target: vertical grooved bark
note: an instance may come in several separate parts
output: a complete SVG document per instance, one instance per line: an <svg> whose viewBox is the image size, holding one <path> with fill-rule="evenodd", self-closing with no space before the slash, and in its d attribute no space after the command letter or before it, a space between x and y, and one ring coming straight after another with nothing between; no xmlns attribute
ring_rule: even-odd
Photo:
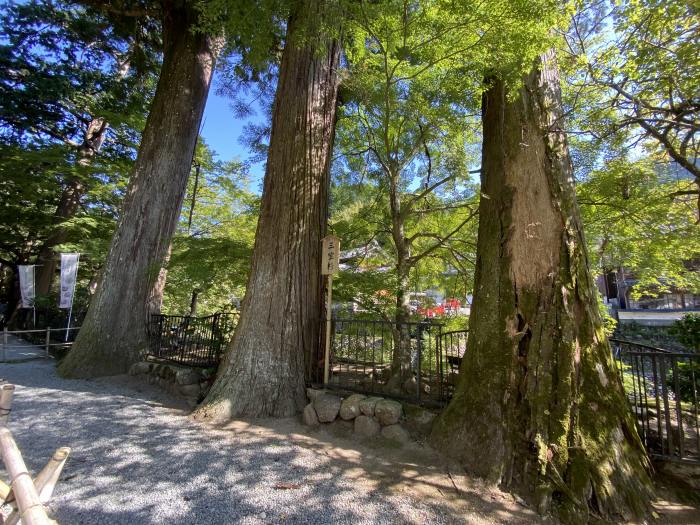
<svg viewBox="0 0 700 525"><path fill-rule="evenodd" d="M329 167L333 140L338 82L337 71L340 50L338 44L316 34L317 29L301 22L299 17L309 13L321 20L324 1L306 0L299 3L288 24L287 41L282 58L273 115L272 128L262 200L250 275L236 333L212 389L199 412L200 417L227 418L238 416L289 416L302 409L305 403L305 366L310 366L320 340L322 311L321 240L326 228Z"/></svg>
<svg viewBox="0 0 700 525"><path fill-rule="evenodd" d="M455 396L437 422L431 438L444 450L460 459L472 472L525 494L545 513L554 503L566 521L586 521L589 511L608 517L627 517L644 512L649 490L648 463L636 431L599 318L573 186L573 175L561 119L559 81L553 52L543 54L515 101L508 102L503 82L495 78L483 99L483 127L482 190L475 285L468 347Z"/></svg>
<svg viewBox="0 0 700 525"><path fill-rule="evenodd" d="M164 54L160 77L143 134L134 170L130 180L121 214L104 268L102 281L91 303L80 333L72 349L59 367L61 375L75 377L86 377L124 373L147 344L147 324L150 311L159 307L162 289L159 285L159 275L166 260L171 238L176 226L190 171L192 157L213 71L217 40L191 30L197 22L197 10L183 4L163 6L163 26Z"/></svg>

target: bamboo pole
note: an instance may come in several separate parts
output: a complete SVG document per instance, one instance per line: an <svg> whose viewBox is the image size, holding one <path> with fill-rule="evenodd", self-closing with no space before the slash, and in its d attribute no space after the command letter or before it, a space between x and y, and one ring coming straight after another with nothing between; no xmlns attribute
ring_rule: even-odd
<svg viewBox="0 0 700 525"><path fill-rule="evenodd" d="M11 384L4 384L0 386L0 425L6 426L8 421L12 406L12 403L14 394L15 386Z"/></svg>
<svg viewBox="0 0 700 525"><path fill-rule="evenodd" d="M50 499L61 472L71 450L68 446L57 449L53 456L34 480L34 484L38 493L41 503L46 504ZM5 520L4 525L15 525L19 522L20 516L18 510L13 510L11 514ZM6 499L6 503L11 503L14 498L11 497Z"/></svg>
<svg viewBox="0 0 700 525"><path fill-rule="evenodd" d="M3 502L7 503L11 493L11 487L4 482L5 481L0 480L0 500L5 501Z"/></svg>
<svg viewBox="0 0 700 525"><path fill-rule="evenodd" d="M70 447L62 447L57 449L53 456L37 476L34 482L42 503L47 503L52 495L62 470L71 451Z"/></svg>
<svg viewBox="0 0 700 525"><path fill-rule="evenodd" d="M39 496L19 450L10 431L6 426L1 426L0 431L0 451L6 470L10 476L12 489L16 499L19 510L19 516L22 521L23 525L47 525L51 523L41 502Z"/></svg>

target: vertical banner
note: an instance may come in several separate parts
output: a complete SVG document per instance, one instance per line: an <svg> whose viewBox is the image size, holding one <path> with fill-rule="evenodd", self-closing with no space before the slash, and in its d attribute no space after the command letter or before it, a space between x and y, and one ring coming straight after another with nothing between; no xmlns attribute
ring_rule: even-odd
<svg viewBox="0 0 700 525"><path fill-rule="evenodd" d="M79 253L61 253L60 295L59 308L72 308L73 300L77 277L77 273L79 261Z"/></svg>
<svg viewBox="0 0 700 525"><path fill-rule="evenodd" d="M31 308L34 306L35 292L34 265L18 265L18 269L21 297L21 308Z"/></svg>

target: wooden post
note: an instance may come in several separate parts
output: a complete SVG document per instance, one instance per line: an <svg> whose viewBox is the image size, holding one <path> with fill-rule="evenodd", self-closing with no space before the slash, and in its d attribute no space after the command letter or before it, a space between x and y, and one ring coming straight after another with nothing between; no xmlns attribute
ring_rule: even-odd
<svg viewBox="0 0 700 525"><path fill-rule="evenodd" d="M11 384L3 384L0 388L0 425L6 426L8 421L11 410L12 405L15 386Z"/></svg>
<svg viewBox="0 0 700 525"><path fill-rule="evenodd" d="M333 274L328 274L327 287L326 316L325 346L324 361L324 385L328 385L330 368L329 369L330 355L331 331L332 301L332 290Z"/></svg>
<svg viewBox="0 0 700 525"><path fill-rule="evenodd" d="M330 366L331 323L332 309L332 289L333 275L339 271L340 239L332 234L322 239L322 250L321 275L328 275L327 288L326 315L326 330L324 356L324 385L327 385L329 380Z"/></svg>
<svg viewBox="0 0 700 525"><path fill-rule="evenodd" d="M2 360L7 362L7 358L6 349L8 345L8 330L6 326L3 329L3 339L2 356Z"/></svg>
<svg viewBox="0 0 700 525"><path fill-rule="evenodd" d="M48 525L50 522L30 475L10 431L6 426L1 426L0 431L0 452L11 481L11 486L15 496L19 510L19 515L24 525Z"/></svg>
<svg viewBox="0 0 700 525"><path fill-rule="evenodd" d="M49 358L50 356L49 352L50 344L50 334L51 328L47 325L46 332L46 336L45 347L46 357Z"/></svg>

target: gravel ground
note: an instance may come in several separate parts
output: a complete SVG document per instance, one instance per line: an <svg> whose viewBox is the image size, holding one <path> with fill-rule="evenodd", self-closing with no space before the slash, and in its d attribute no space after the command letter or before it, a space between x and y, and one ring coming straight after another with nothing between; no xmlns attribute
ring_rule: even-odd
<svg viewBox="0 0 700 525"><path fill-rule="evenodd" d="M0 377L17 386L10 426L31 471L37 472L58 446L71 446L72 453L49 506L50 514L61 524L208 524L326 523L330 524L385 523L534 523L537 518L506 494L484 488L462 476L450 475L429 450L416 444L400 450L378 445L364 446L344 434L308 430L295 419L239 421L217 428L190 419L181 403L129 376L88 381L60 379L52 361L39 360L16 364L0 364Z"/></svg>
<svg viewBox="0 0 700 525"><path fill-rule="evenodd" d="M19 362L27 360L46 357L45 349L27 342L19 338L12 334L8 334L7 346L6 346L0 342L0 360L8 362Z"/></svg>

